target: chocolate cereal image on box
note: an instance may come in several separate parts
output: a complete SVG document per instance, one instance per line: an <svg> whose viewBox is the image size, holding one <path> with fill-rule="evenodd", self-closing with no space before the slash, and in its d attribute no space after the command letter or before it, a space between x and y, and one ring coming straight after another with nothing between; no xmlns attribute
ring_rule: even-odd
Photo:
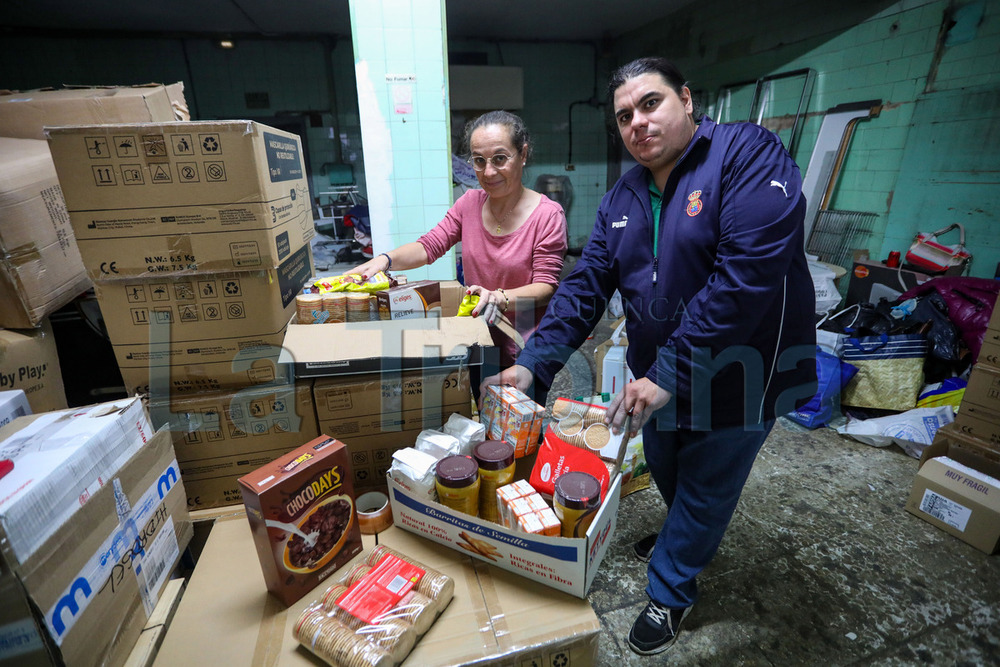
<svg viewBox="0 0 1000 667"><path fill-rule="evenodd" d="M327 436L321 436L239 479L248 518L268 589L286 604L292 604L337 570L361 550L361 538L346 447L342 442Z"/></svg>

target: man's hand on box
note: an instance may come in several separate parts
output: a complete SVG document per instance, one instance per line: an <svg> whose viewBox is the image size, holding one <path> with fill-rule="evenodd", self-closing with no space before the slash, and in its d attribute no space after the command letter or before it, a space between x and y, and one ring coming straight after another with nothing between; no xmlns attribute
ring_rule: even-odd
<svg viewBox="0 0 1000 667"><path fill-rule="evenodd" d="M625 385L624 389L615 396L607 410L606 423L611 426L613 434L621 433L627 418L631 417L628 438L635 437L655 412L667 404L673 395L646 378L641 378Z"/></svg>
<svg viewBox="0 0 1000 667"><path fill-rule="evenodd" d="M482 409L482 404L483 398L486 394L487 387L494 385L507 385L515 387L523 392L527 392L533 381L533 374L526 367L520 366L515 364L498 374L486 378L481 382L480 392L479 409Z"/></svg>

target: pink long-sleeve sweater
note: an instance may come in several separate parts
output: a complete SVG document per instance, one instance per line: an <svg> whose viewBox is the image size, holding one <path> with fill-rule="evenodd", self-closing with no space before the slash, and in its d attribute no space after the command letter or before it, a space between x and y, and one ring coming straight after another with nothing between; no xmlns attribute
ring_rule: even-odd
<svg viewBox="0 0 1000 667"><path fill-rule="evenodd" d="M429 263L436 261L458 242L462 242L463 271L466 285L480 285L491 290L516 288L535 283L558 284L567 245L566 219L561 206L544 195L523 225L508 234L496 236L485 228L482 211L488 196L483 190L469 190L449 210L442 221L417 240L427 252ZM525 340L533 332L544 310L542 306L530 311L512 309L506 313ZM517 353L516 344L493 327L494 342L501 348L501 366L506 367L513 363Z"/></svg>

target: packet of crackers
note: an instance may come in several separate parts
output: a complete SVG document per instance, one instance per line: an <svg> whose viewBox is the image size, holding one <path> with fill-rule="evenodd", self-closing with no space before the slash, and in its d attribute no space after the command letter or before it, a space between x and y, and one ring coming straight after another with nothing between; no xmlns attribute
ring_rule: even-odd
<svg viewBox="0 0 1000 667"><path fill-rule="evenodd" d="M385 272L381 271L364 280L361 274L347 274L319 279L313 283L313 287L318 289L318 293L322 294L340 292L362 292L374 294L379 291L389 289L391 285L391 280Z"/></svg>
<svg viewBox="0 0 1000 667"><path fill-rule="evenodd" d="M332 665L352 667L393 667L403 662L421 636L428 630L453 597L455 584L451 578L380 544L363 561L355 565L339 583L328 588L319 600L307 606L293 627L293 636L315 655Z"/></svg>
<svg viewBox="0 0 1000 667"><path fill-rule="evenodd" d="M614 434L609 426L604 421L608 410L603 406L562 398L555 400L552 410L552 418L547 429L553 432L564 442L589 451L597 455L604 461L617 465L622 464L627 444L627 436L630 426L627 420L620 433Z"/></svg>
<svg viewBox="0 0 1000 667"><path fill-rule="evenodd" d="M524 393L514 387L499 385L493 385L487 388L480 418L486 429L489 439L504 441L514 447L516 459L535 453L537 448L545 413L545 408L534 401Z"/></svg>

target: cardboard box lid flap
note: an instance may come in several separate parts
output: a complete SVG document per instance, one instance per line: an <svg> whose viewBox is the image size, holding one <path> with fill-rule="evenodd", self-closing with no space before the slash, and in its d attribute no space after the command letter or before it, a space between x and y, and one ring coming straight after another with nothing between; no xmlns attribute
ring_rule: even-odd
<svg viewBox="0 0 1000 667"><path fill-rule="evenodd" d="M464 356L470 346L492 346L493 342L486 324L481 318L463 317L421 319L318 325L290 325L287 331L280 361L284 363L308 364L381 358L411 358Z"/></svg>

